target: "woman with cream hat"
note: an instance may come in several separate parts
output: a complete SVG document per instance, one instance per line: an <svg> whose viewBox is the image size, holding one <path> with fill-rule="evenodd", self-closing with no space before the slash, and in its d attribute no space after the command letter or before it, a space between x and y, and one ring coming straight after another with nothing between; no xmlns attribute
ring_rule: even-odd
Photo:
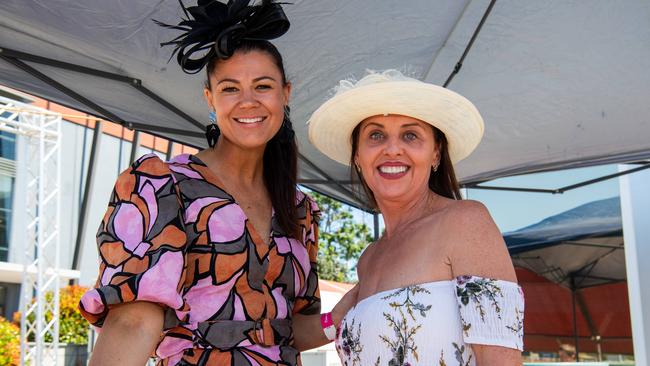
<svg viewBox="0 0 650 366"><path fill-rule="evenodd" d="M349 365L416 365L521 365L524 301L511 261L500 233L484 206L476 201L462 200L453 165L468 156L478 145L483 134L483 120L474 105L463 97L447 89L406 77L393 69L380 73L372 73L355 83L342 81L335 96L318 108L309 121L309 139L322 153L343 164L351 164L353 179L359 179L370 203L384 216L385 234L363 252L357 267L359 279L356 305L348 312L339 325L336 346L343 363Z"/></svg>

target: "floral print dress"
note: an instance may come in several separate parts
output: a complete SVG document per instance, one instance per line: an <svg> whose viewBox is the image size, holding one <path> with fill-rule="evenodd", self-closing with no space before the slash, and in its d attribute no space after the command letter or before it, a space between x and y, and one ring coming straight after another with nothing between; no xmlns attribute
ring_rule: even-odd
<svg viewBox="0 0 650 366"><path fill-rule="evenodd" d="M523 350L523 322L524 300L522 290L516 283L473 276L461 276L454 280L431 282L380 292L362 300L346 314L341 323L335 345L344 366L378 365L397 366L406 365L467 366L475 365L475 359L470 344L494 345Z"/></svg>
<svg viewBox="0 0 650 366"><path fill-rule="evenodd" d="M299 353L292 347L293 339L291 320L293 314L316 314L321 311L316 266L318 209L313 201L297 191L297 207L303 234L297 239L285 234L273 219L269 245L265 243L249 222L241 208L206 165L193 155L180 155L167 163L151 153L139 159L118 178L106 213L97 234L100 262L99 276L96 286L82 297L80 304L81 314L93 325L101 327L111 306L134 301L146 301L161 304L166 310L164 330L156 350L160 365L300 365Z"/></svg>

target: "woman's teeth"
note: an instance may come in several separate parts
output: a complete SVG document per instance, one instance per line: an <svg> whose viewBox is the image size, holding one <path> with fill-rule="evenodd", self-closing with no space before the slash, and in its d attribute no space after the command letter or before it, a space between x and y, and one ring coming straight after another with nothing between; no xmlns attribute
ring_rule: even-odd
<svg viewBox="0 0 650 366"><path fill-rule="evenodd" d="M380 166L379 168L380 172L387 174L397 174L402 173L407 171L408 167L404 166Z"/></svg>
<svg viewBox="0 0 650 366"><path fill-rule="evenodd" d="M260 122L264 120L264 117L257 117L253 118L235 118L236 121L242 123L256 123Z"/></svg>

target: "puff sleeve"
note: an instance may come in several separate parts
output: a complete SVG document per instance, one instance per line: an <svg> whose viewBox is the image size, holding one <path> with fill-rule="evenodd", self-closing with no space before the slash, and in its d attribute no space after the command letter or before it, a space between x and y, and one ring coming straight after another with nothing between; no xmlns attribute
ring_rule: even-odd
<svg viewBox="0 0 650 366"><path fill-rule="evenodd" d="M186 236L184 231L180 198L168 165L153 154L148 154L139 159L118 177L106 212L97 233L97 242L100 260L99 275L94 289L87 292L81 299L79 306L81 314L93 325L101 327L112 305L137 301L153 302L176 310L185 310L186 305L181 294L184 279Z"/></svg>
<svg viewBox="0 0 650 366"><path fill-rule="evenodd" d="M461 276L456 278L456 292L463 333L464 341L469 344L493 345L516 349L523 350L523 336L524 296L520 286L513 282L485 278L474 276Z"/></svg>
<svg viewBox="0 0 650 366"><path fill-rule="evenodd" d="M320 211L314 200L308 196L298 191L298 198L300 202L298 206L298 212L304 215L303 228L303 244L306 249L309 263L308 268L303 275L305 279L294 301L293 314L297 313L305 315L319 314L321 310L321 304L318 280L318 265L317 261L318 251L318 222Z"/></svg>

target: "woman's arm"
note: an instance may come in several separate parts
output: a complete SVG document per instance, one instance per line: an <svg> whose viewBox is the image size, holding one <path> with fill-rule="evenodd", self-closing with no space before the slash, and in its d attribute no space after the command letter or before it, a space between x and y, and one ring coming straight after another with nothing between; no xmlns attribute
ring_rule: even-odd
<svg viewBox="0 0 650 366"><path fill-rule="evenodd" d="M467 275L499 280L503 280L516 283L516 275L508 252L502 236L498 228L492 219L487 209L481 203L474 201L461 201L459 208L454 214L452 220L454 227L453 234L458 239L454 244L454 248L450 259L453 275L458 276ZM522 364L521 352L517 349L491 345L471 344L478 366L509 366Z"/></svg>
<svg viewBox="0 0 650 366"><path fill-rule="evenodd" d="M158 342L162 333L164 316L162 307L153 303L140 301L114 306L108 313L100 332L88 366L111 366L115 365L128 366L142 366L146 364Z"/></svg>
<svg viewBox="0 0 650 366"><path fill-rule="evenodd" d="M320 320L321 314L309 315L295 314L293 318L294 346L300 352L318 347L331 342L325 335ZM356 303L358 290L358 285L347 292L332 310L332 321L337 328L342 319L350 308Z"/></svg>
<svg viewBox="0 0 650 366"><path fill-rule="evenodd" d="M497 346L490 346L478 344L471 344L471 346L476 358L476 366L518 366L522 364L521 352L514 349Z"/></svg>

